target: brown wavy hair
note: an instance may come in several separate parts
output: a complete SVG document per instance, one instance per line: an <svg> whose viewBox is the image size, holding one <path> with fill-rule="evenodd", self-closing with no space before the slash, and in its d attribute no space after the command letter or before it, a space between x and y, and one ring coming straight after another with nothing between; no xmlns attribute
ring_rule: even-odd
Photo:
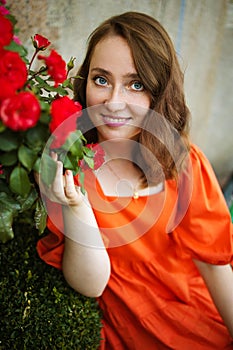
<svg viewBox="0 0 233 350"><path fill-rule="evenodd" d="M126 40L131 50L137 72L141 81L151 98L151 110L150 117L145 118L145 124L142 128L139 138L139 148L140 152L136 152L137 156L136 162L143 170L146 176L147 182L154 183L158 183L163 178L169 179L176 178L189 148L189 137L188 139L190 114L185 102L183 87L183 74L180 68L176 53L171 40L166 31L157 20L147 14L135 12L128 12L111 17L105 21L93 31L89 38L86 56L78 72L79 78L75 79L74 84L74 99L80 102L85 110L86 106L86 87L90 64L91 59L95 48L99 41L110 35L116 35L120 36ZM79 121L79 127L83 125L85 130L93 129L85 134L88 142L97 142L97 133L94 127L90 125L90 121L86 113ZM157 116L155 119L153 115Z"/></svg>

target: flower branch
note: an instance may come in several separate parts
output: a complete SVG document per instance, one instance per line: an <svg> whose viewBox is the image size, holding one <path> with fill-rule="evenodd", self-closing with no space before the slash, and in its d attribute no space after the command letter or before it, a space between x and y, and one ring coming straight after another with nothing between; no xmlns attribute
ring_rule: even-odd
<svg viewBox="0 0 233 350"><path fill-rule="evenodd" d="M86 141L78 127L78 119L81 114L82 106L68 97L73 88L68 74L74 67L75 58L71 57L67 65L60 54L54 49L50 50L48 56L41 53L48 49L51 43L48 39L39 34L33 35L32 41L35 51L30 61L27 57L27 50L15 36L16 32L16 21L5 6L0 7L0 26L1 30L0 43L0 83L1 87L0 94L0 241L5 242L14 237L14 226L23 223L30 223L35 226L41 234L46 227L46 212L41 204L40 194L35 180L34 173L40 170L44 149L49 139L52 147L60 156L64 163L64 167L71 169L74 174L80 174L80 178L83 179L83 169L87 166L95 169L97 151L86 144ZM48 157L49 173L47 169L42 176L43 181L49 185L53 180L55 165L52 158ZM35 71L31 68L36 59L43 64ZM81 188L84 192L83 182Z"/></svg>

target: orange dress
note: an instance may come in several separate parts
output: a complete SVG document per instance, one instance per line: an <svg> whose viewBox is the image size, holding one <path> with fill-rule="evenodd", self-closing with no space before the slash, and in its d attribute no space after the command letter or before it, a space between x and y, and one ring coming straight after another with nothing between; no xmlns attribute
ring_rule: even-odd
<svg viewBox="0 0 233 350"><path fill-rule="evenodd" d="M85 185L111 261L111 276L105 291L98 300L103 313L103 322L101 350L147 350L162 349L195 350L233 349L233 342L215 307L193 260L198 259L208 263L221 265L233 262L233 229L228 208L211 166L201 151L193 145L190 152L191 167L181 177L179 184L172 180L166 181L164 190L157 194L145 195L137 199L122 197L118 198L105 196L93 173L89 170L85 177ZM64 237L54 218L60 218L57 205L54 205L52 214L53 220L47 220L51 234L38 241L38 252L42 259L60 269L64 246Z"/></svg>

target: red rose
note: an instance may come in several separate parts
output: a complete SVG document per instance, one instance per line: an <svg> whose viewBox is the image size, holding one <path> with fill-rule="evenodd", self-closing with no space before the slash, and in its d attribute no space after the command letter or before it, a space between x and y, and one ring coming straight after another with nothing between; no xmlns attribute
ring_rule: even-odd
<svg viewBox="0 0 233 350"><path fill-rule="evenodd" d="M0 77L0 102L5 99L11 96L15 95L15 90L12 85L10 81L8 79Z"/></svg>
<svg viewBox="0 0 233 350"><path fill-rule="evenodd" d="M40 55L39 54L38 59L41 59L45 61L48 71L48 73L54 81L56 86L60 83L61 83L66 79L67 75L66 67L66 63L58 53L54 50L53 49L48 57Z"/></svg>
<svg viewBox="0 0 233 350"><path fill-rule="evenodd" d="M43 50L42 51L46 49L51 43L49 40L41 35L37 34L35 34L32 40L33 42L34 47L39 51L39 50Z"/></svg>
<svg viewBox="0 0 233 350"><path fill-rule="evenodd" d="M13 89L17 90L23 87L27 80L27 69L26 65L17 52L8 51L4 50L1 56L0 63L0 78L6 79L10 84L11 82Z"/></svg>
<svg viewBox="0 0 233 350"><path fill-rule="evenodd" d="M9 45L13 37L13 26L11 22L6 18L2 15L0 13L0 34L1 32L0 39L0 47L3 47Z"/></svg>
<svg viewBox="0 0 233 350"><path fill-rule="evenodd" d="M0 112L0 118L5 125L11 129L15 131L24 131L36 125L39 119L40 115L40 105L36 97L30 92L20 92L20 93L9 98L4 100L1 105Z"/></svg>
<svg viewBox="0 0 233 350"><path fill-rule="evenodd" d="M80 110L81 112L82 107L79 103L72 100L67 96L65 96L54 100L51 105L51 114L52 118L49 126L52 134L54 132L55 139L52 144L52 148L59 148L65 141L68 137L69 133L77 129L77 125L76 122L77 118L81 115ZM55 130L62 124L63 122L63 126L56 131ZM69 117L69 121L65 123L64 122ZM70 118L72 115L75 117Z"/></svg>

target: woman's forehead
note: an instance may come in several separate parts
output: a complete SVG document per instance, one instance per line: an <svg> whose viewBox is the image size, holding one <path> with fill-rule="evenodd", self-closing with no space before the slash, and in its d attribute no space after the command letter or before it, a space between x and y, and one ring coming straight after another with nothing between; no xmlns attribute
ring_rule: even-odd
<svg viewBox="0 0 233 350"><path fill-rule="evenodd" d="M116 35L115 36L111 35L104 38L100 41L96 45L92 55L90 65L90 69L98 68L99 69L104 69L110 72L113 70L125 70L125 67L127 67L127 74L129 73L131 74L136 73L132 52L127 42L123 37Z"/></svg>

